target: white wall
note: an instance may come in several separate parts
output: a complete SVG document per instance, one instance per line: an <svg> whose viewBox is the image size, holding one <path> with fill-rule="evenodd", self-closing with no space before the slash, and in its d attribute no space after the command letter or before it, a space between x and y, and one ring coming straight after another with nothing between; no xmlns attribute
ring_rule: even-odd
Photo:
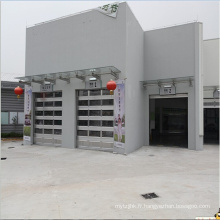
<svg viewBox="0 0 220 220"><path fill-rule="evenodd" d="M125 111L126 119L125 136L126 154L131 152L143 146L144 144L145 129L144 128L145 124L144 123L144 90L140 81L143 81L144 77L143 65L144 51L144 33L138 22L131 11L131 10L127 4L126 13L126 77L125 92L126 90L125 98L126 96L125 103L126 106Z"/></svg>
<svg viewBox="0 0 220 220"><path fill-rule="evenodd" d="M219 39L210 39L212 40L207 40L203 41L203 64L204 82L204 86L215 86L219 85L220 68L219 67Z"/></svg>
<svg viewBox="0 0 220 220"><path fill-rule="evenodd" d="M116 19L105 15L96 10L91 11L76 15L27 28L26 39L26 71L25 75L33 75L66 71L85 69L99 67L109 66L113 65L124 73L125 66L125 46L126 27L125 23L126 17L126 3L120 3L118 13Z"/></svg>
<svg viewBox="0 0 220 220"><path fill-rule="evenodd" d="M203 145L202 141L203 139L203 110L202 105L203 101L202 82L202 24L198 23L192 23L163 29L144 32L145 42L144 49L145 54L144 61L145 80L156 80L170 78L175 78L187 76L194 76L193 87L189 87L189 83L176 84L176 94L184 94L188 96L188 149L201 150ZM145 108L147 113L149 110L149 97L152 95L159 95L159 88L156 84L155 86L148 86L145 92ZM146 129L145 144L149 145L149 114L145 120L145 131Z"/></svg>
<svg viewBox="0 0 220 220"><path fill-rule="evenodd" d="M194 76L195 50L195 23L190 23L192 24L188 24L172 27L166 28L144 32L145 43L144 47L145 55L144 62L145 74L146 72L145 78L146 80L163 79L175 77Z"/></svg>

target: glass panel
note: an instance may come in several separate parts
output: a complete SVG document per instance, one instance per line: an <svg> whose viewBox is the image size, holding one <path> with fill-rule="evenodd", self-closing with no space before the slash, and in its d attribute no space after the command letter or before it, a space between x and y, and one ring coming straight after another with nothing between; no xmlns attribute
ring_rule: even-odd
<svg viewBox="0 0 220 220"><path fill-rule="evenodd" d="M62 97L62 92L54 92L56 98L57 97Z"/></svg>
<svg viewBox="0 0 220 220"><path fill-rule="evenodd" d="M88 116L88 110L78 110L78 116Z"/></svg>
<svg viewBox="0 0 220 220"><path fill-rule="evenodd" d="M44 105L46 107L52 107L53 106L53 102L45 102Z"/></svg>
<svg viewBox="0 0 220 220"><path fill-rule="evenodd" d="M78 130L77 133L78 136L89 136L87 134L87 130Z"/></svg>
<svg viewBox="0 0 220 220"><path fill-rule="evenodd" d="M54 129L54 134L57 135L62 135L62 129Z"/></svg>
<svg viewBox="0 0 220 220"><path fill-rule="evenodd" d="M53 92L49 92L45 93L45 98L52 98L53 96Z"/></svg>
<svg viewBox="0 0 220 220"><path fill-rule="evenodd" d="M101 104L101 100L90 100L90 106L100 106Z"/></svg>
<svg viewBox="0 0 220 220"><path fill-rule="evenodd" d="M78 120L78 126L88 126L88 121L86 120Z"/></svg>
<svg viewBox="0 0 220 220"><path fill-rule="evenodd" d="M44 120L44 125L53 125L53 120Z"/></svg>
<svg viewBox="0 0 220 220"><path fill-rule="evenodd" d="M44 93L35 93L35 97L38 98L44 98Z"/></svg>
<svg viewBox="0 0 220 220"><path fill-rule="evenodd" d="M38 125L43 125L43 120L35 120L35 124Z"/></svg>
<svg viewBox="0 0 220 220"><path fill-rule="evenodd" d="M62 107L62 101L55 101L54 104L55 107Z"/></svg>
<svg viewBox="0 0 220 220"><path fill-rule="evenodd" d="M88 90L80 90L79 92L79 96L88 96Z"/></svg>
<svg viewBox="0 0 220 220"><path fill-rule="evenodd" d="M101 126L101 121L95 120L90 120L89 122L89 126Z"/></svg>
<svg viewBox="0 0 220 220"><path fill-rule="evenodd" d="M37 102L35 103L36 107L43 107L43 102Z"/></svg>
<svg viewBox="0 0 220 220"><path fill-rule="evenodd" d="M35 115L38 116L43 116L43 111L35 111Z"/></svg>
<svg viewBox="0 0 220 220"><path fill-rule="evenodd" d="M43 133L43 129L37 128L35 128L35 133L43 134L41 133Z"/></svg>
<svg viewBox="0 0 220 220"><path fill-rule="evenodd" d="M53 129L44 129L44 134L53 134Z"/></svg>
<svg viewBox="0 0 220 220"><path fill-rule="evenodd" d="M102 100L102 105L113 105L114 104L113 100L114 101L113 99L109 99L105 100Z"/></svg>
<svg viewBox="0 0 220 220"><path fill-rule="evenodd" d="M107 90L102 90L102 95L110 95L110 90L109 90L105 89Z"/></svg>
<svg viewBox="0 0 220 220"><path fill-rule="evenodd" d="M94 96L101 95L101 90L90 90L90 96Z"/></svg>
<svg viewBox="0 0 220 220"><path fill-rule="evenodd" d="M102 131L102 137L113 137L113 131Z"/></svg>
<svg viewBox="0 0 220 220"><path fill-rule="evenodd" d="M54 125L62 125L62 120L54 120Z"/></svg>
<svg viewBox="0 0 220 220"><path fill-rule="evenodd" d="M102 126L107 127L113 127L113 121L102 121Z"/></svg>
<svg viewBox="0 0 220 220"><path fill-rule="evenodd" d="M79 106L88 106L88 100L79 100L78 103Z"/></svg>
<svg viewBox="0 0 220 220"><path fill-rule="evenodd" d="M101 110L90 110L89 112L89 116L101 116Z"/></svg>
<svg viewBox="0 0 220 220"><path fill-rule="evenodd" d="M102 116L113 116L113 110L102 110Z"/></svg>
<svg viewBox="0 0 220 220"><path fill-rule="evenodd" d="M17 112L10 112L10 124L17 124L18 120L17 116Z"/></svg>
<svg viewBox="0 0 220 220"><path fill-rule="evenodd" d="M53 116L53 111L44 111L44 116Z"/></svg>
<svg viewBox="0 0 220 220"><path fill-rule="evenodd" d="M8 124L8 112L1 112L1 124Z"/></svg>
<svg viewBox="0 0 220 220"><path fill-rule="evenodd" d="M100 131L89 131L89 136L91 136L100 137Z"/></svg>
<svg viewBox="0 0 220 220"><path fill-rule="evenodd" d="M62 111L54 111L54 116L62 116Z"/></svg>

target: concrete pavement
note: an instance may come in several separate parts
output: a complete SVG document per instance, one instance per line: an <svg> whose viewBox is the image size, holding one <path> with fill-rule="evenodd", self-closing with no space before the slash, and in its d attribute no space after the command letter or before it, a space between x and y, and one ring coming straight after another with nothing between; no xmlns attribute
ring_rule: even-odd
<svg viewBox="0 0 220 220"><path fill-rule="evenodd" d="M145 146L133 153L126 156L104 152L41 146L22 146L20 142L2 142L2 157L8 158L1 161L1 219L44 219L97 218L102 219L106 218L145 219L165 218L192 219L199 216L213 217L219 208L219 147L215 145L205 145L204 151L193 151L181 148ZM140 195L154 192L158 194L158 198L146 200Z"/></svg>

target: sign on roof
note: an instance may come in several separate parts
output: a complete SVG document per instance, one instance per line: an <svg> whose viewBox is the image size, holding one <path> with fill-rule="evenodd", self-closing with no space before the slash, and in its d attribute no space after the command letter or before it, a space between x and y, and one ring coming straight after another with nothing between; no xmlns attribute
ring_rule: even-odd
<svg viewBox="0 0 220 220"><path fill-rule="evenodd" d="M108 16L116 18L119 5L119 3L114 3L110 4L107 4L97 8L95 9L102 13Z"/></svg>

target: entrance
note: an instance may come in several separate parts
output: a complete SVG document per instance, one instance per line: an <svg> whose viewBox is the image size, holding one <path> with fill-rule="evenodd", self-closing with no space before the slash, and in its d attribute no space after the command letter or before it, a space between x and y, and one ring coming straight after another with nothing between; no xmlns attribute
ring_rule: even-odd
<svg viewBox="0 0 220 220"><path fill-rule="evenodd" d="M150 99L150 107L149 111L150 115L149 119L150 121L149 126L150 124L150 144L153 145L175 146L184 147L188 148L188 98L166 98Z"/></svg>
<svg viewBox="0 0 220 220"><path fill-rule="evenodd" d="M98 89L94 90L78 90L77 93L77 147L79 148L88 149L101 150L113 152L113 136L114 132L113 127L114 123L114 96L110 95L110 91L106 89Z"/></svg>
<svg viewBox="0 0 220 220"><path fill-rule="evenodd" d="M204 143L209 144L219 144L219 108L204 108Z"/></svg>

